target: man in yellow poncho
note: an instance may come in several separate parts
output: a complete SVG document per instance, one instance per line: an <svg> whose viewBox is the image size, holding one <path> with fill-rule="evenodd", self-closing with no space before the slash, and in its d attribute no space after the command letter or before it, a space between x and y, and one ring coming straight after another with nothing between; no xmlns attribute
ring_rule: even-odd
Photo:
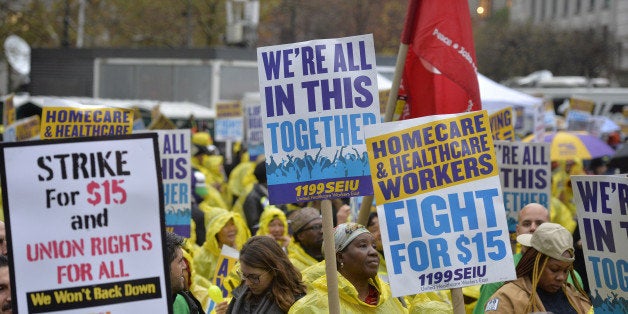
<svg viewBox="0 0 628 314"><path fill-rule="evenodd" d="M290 217L291 222L290 226L294 240L292 245L288 246L288 257L295 267L300 271L323 260L322 247L323 236L322 227L322 218L319 210L312 207L305 207L293 213Z"/></svg>

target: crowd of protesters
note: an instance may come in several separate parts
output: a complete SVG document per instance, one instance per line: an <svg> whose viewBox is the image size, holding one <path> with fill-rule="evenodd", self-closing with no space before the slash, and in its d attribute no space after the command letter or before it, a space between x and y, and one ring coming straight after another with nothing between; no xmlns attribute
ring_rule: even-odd
<svg viewBox="0 0 628 314"><path fill-rule="evenodd" d="M245 151L234 151L237 162L232 165L225 165L223 157L212 147L211 136L193 134L193 189L196 201L193 207L196 213L192 222L192 235L184 245L191 267L190 290L206 311L210 302L207 291L211 284L222 245L228 245L240 251L240 261L225 284L230 296L224 301L214 306L215 313L318 313L327 311L327 286L323 250L322 220L319 201L270 206L266 182L266 167L263 158L252 160ZM392 297L388 283L377 214L373 208L366 227L353 223L356 217L351 217L347 199L332 200L338 281L342 311L350 313L372 312L413 313L450 313L453 309L450 291L438 291L397 298ZM532 285L543 288L546 282L535 277L560 264L560 273L570 275L553 277L551 287L564 287L568 291L558 304L579 313L591 309L586 283L586 270L578 267L578 234L569 176L576 174L602 174L607 172L605 159L588 162L586 170L581 159L552 163L552 198L549 209L535 202L520 209L517 235L532 235L542 225L560 227L560 252L538 248L522 239L513 247L516 267L524 259L526 269L517 268L517 274L524 287ZM464 287L463 291L466 313L482 313L498 303L513 290L508 283L495 283L482 286ZM516 296L524 308L537 311L555 307L544 302L555 302L545 294L553 292L544 290L526 297ZM292 280L290 284L285 282L286 275ZM504 307L498 306L495 311L503 311Z"/></svg>
<svg viewBox="0 0 628 314"><path fill-rule="evenodd" d="M327 313L327 280L323 251L323 233L320 201L275 206L269 203L266 181L266 167L263 158L252 159L236 145L234 162L228 165L206 132L197 132L192 136L192 213L190 238L183 238L168 231L166 241L174 313L207 313L211 305L214 313ZM517 228L517 245L513 247L517 280L463 288L467 313L551 311L558 313L585 313L591 309L591 305L575 216L576 211L569 176L576 174L603 174L608 172L605 159L589 162L586 170L581 160L553 162L552 197L550 209L534 202L520 209ZM389 287L377 212L372 208L366 227L353 222L356 217L351 217L347 199L336 199L332 201L337 275L342 312L350 313L451 313L453 309L450 291L439 291L394 298ZM213 278L223 245L239 251L239 260L223 284L229 296L221 302L212 302ZM11 297L4 223L0 221L0 313L11 313Z"/></svg>

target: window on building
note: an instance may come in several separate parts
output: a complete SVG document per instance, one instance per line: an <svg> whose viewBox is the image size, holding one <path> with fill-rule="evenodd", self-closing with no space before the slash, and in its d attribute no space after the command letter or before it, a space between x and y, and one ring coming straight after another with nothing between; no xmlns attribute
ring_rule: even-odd
<svg viewBox="0 0 628 314"><path fill-rule="evenodd" d="M541 5L540 16L540 20L543 21L545 20L546 4L546 0L541 0Z"/></svg>
<svg viewBox="0 0 628 314"><path fill-rule="evenodd" d="M554 18L556 17L557 13L558 0L552 0L551 6L551 17Z"/></svg>
<svg viewBox="0 0 628 314"><path fill-rule="evenodd" d="M563 11L563 16L566 17L569 15L569 6L570 0L563 0L563 6L564 4Z"/></svg>
<svg viewBox="0 0 628 314"><path fill-rule="evenodd" d="M611 0L604 0L603 3L603 9L608 9L610 8Z"/></svg>
<svg viewBox="0 0 628 314"><path fill-rule="evenodd" d="M589 6L588 10L589 12L593 12L595 8L595 0L590 0L589 2Z"/></svg>
<svg viewBox="0 0 628 314"><path fill-rule="evenodd" d="M531 0L530 3L530 19L531 21L535 21L536 15L536 0Z"/></svg>
<svg viewBox="0 0 628 314"><path fill-rule="evenodd" d="M581 8L582 0L576 0L576 4L575 13L577 15L581 13Z"/></svg>

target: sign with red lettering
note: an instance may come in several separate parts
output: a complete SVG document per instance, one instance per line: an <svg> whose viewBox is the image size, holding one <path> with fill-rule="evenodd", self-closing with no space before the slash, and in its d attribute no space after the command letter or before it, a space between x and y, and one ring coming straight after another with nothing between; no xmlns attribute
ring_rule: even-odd
<svg viewBox="0 0 628 314"><path fill-rule="evenodd" d="M157 135L153 133L101 138L87 138L5 143L0 145L3 202L9 248L11 278L14 295L14 312L42 313L61 311L69 313L84 313L88 307L90 313L167 313L171 303L168 291L169 273L163 249L164 217L163 191L159 169Z"/></svg>

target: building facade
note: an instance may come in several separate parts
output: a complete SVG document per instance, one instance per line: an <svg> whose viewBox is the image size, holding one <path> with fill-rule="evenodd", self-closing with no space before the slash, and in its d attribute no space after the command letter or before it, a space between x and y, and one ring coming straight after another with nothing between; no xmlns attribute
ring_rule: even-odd
<svg viewBox="0 0 628 314"><path fill-rule="evenodd" d="M628 86L628 1L622 0L509 0L510 10L510 20L514 23L521 23L546 24L566 29L591 29L600 32L610 40L614 49L615 80L622 86Z"/></svg>

